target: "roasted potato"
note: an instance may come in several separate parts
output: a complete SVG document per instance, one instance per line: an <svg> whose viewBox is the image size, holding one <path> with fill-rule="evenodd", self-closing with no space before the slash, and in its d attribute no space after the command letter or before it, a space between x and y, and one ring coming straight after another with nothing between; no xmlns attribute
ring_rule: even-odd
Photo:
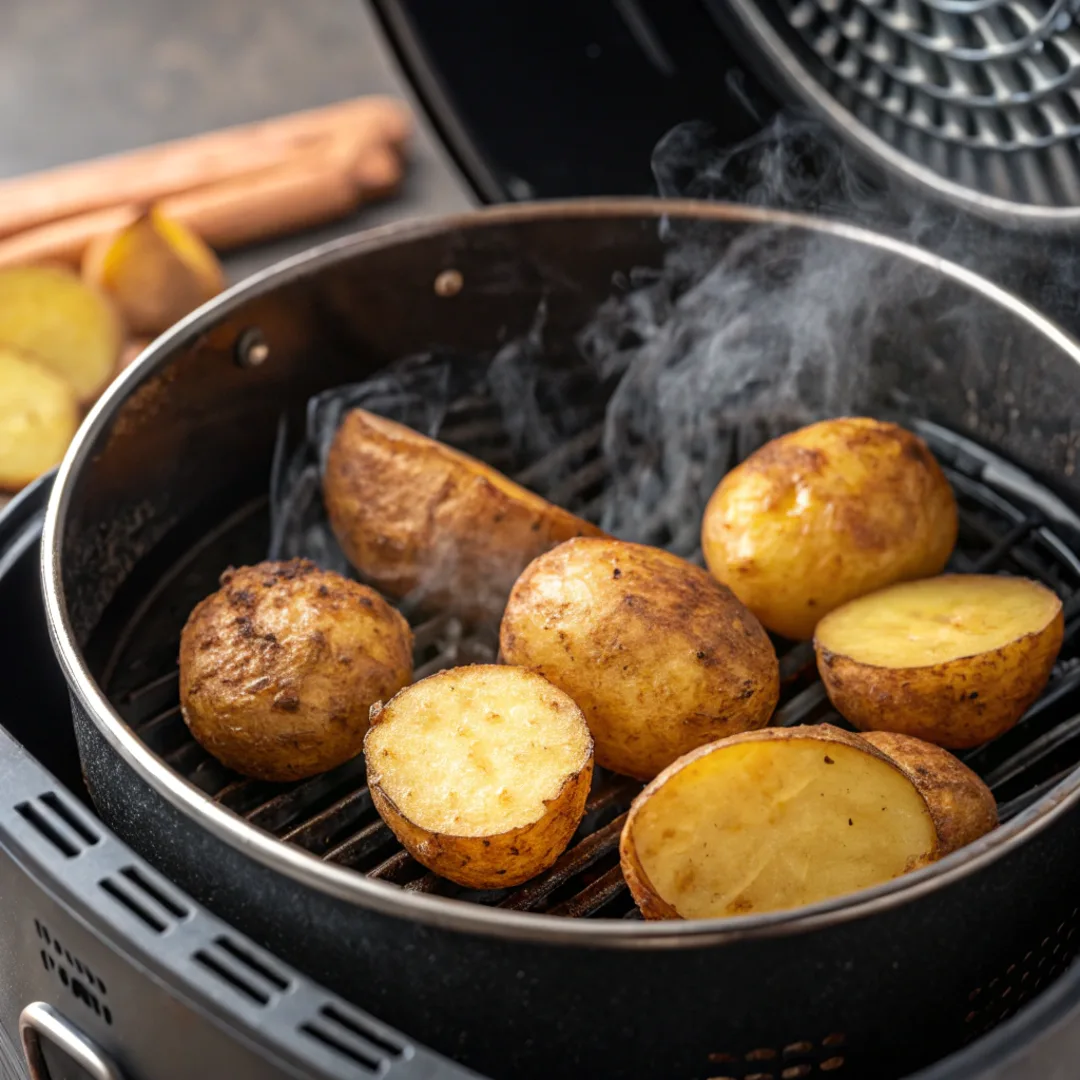
<svg viewBox="0 0 1080 1080"><path fill-rule="evenodd" d="M79 412L74 393L66 381L52 371L11 349L0 346L0 490L17 491L60 462L78 426Z"/></svg>
<svg viewBox="0 0 1080 1080"><path fill-rule="evenodd" d="M774 728L739 735L698 748L675 762L649 784L633 803L621 835L620 856L625 879L639 908L648 919L711 918L764 913L811 904L886 882L938 858L938 842L934 822L926 800L897 764L861 738L825 724L814 727Z"/></svg>
<svg viewBox="0 0 1080 1080"><path fill-rule="evenodd" d="M899 426L863 418L843 418L815 424L767 443L724 478L709 501L703 520L702 541L707 565L716 578L732 589L768 629L791 639L810 639L817 621L844 602L895 582L940 574L957 542L958 520L955 499L947 479L923 441Z"/></svg>
<svg viewBox="0 0 1080 1080"><path fill-rule="evenodd" d="M222 577L220 589L196 606L181 634L180 685L182 714L194 737L209 753L237 772L266 781L293 781L331 769L361 752L370 706L407 685L412 675L412 635L403 617L370 589L300 559L229 570Z"/></svg>
<svg viewBox="0 0 1080 1080"><path fill-rule="evenodd" d="M365 745L368 783L376 809L406 849L429 870L469 888L484 889L516 886L548 868L567 846L583 816L593 770L593 743L581 711L568 696L534 673L506 666L479 665L443 671L408 687L383 706L374 706Z"/></svg>
<svg viewBox="0 0 1080 1080"><path fill-rule="evenodd" d="M970 748L995 738L1014 726L1046 685L1063 640L1063 605L1055 594L1038 583L1020 578L977 575L949 575L896 585L848 603L821 621L814 636L818 668L833 706L862 731L883 730L905 734L952 749Z"/></svg>
<svg viewBox="0 0 1080 1080"><path fill-rule="evenodd" d="M941 857L965 846L994 829L998 823L997 805L993 795L981 778L949 752L937 746L909 736L882 731L865 733L862 737L900 766L926 799L935 822Z"/></svg>
<svg viewBox="0 0 1080 1080"><path fill-rule="evenodd" d="M113 375L122 345L122 325L112 305L104 295L67 270L48 267L26 267L0 270L0 345L16 349L49 368L68 382L80 401L91 401L105 386Z"/></svg>
<svg viewBox="0 0 1080 1080"><path fill-rule="evenodd" d="M329 519L344 552L363 578L393 597L414 596L427 605L444 610L451 609L468 618L497 620L516 577L532 558L571 537L601 535L600 530L516 484L484 464L404 426L360 409L347 413L332 443L324 477L324 496Z"/></svg>
<svg viewBox="0 0 1080 1080"><path fill-rule="evenodd" d="M760 624L729 591L702 570L660 549L603 538L571 539L532 562L514 586L500 628L500 649L505 662L533 669L570 695L583 711L596 744L597 763L618 772L647 781L688 750L729 735L766 725L779 698L779 672L775 651Z"/></svg>

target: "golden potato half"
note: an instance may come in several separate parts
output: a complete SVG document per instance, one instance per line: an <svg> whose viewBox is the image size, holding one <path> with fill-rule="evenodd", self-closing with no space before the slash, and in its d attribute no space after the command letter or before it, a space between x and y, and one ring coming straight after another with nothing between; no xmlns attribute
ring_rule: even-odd
<svg viewBox="0 0 1080 1080"><path fill-rule="evenodd" d="M813 727L775 728L740 735L700 748L680 759L653 780L635 800L621 834L620 857L625 879L640 910L648 919L715 918L765 913L808 905L881 884L934 860L939 853L935 825L925 798L899 767L863 739L825 724Z"/></svg>
<svg viewBox="0 0 1080 1080"><path fill-rule="evenodd" d="M604 538L571 539L532 562L514 586L501 624L500 647L504 661L535 670L567 693L582 709L596 743L597 763L620 773L647 781L685 752L728 735L764 726L771 716L779 696L778 660L766 634L752 614L705 571L660 549Z"/></svg>
<svg viewBox="0 0 1080 1080"><path fill-rule="evenodd" d="M194 737L207 751L236 772L267 781L293 781L331 769L361 752L370 706L409 684L412 674L412 634L403 617L370 588L320 569L304 559L229 570L223 575L220 589L196 606L181 634L180 687L183 716Z"/></svg>
<svg viewBox="0 0 1080 1080"><path fill-rule="evenodd" d="M935 821L941 857L963 847L996 828L998 821L997 805L993 795L981 778L948 751L919 739L890 732L870 732L861 736L900 766L926 799Z"/></svg>
<svg viewBox="0 0 1080 1080"><path fill-rule="evenodd" d="M910 735L951 749L969 748L998 737L1014 725L1045 687L1062 643L1064 624L1060 598L1039 583L1019 578L982 575L949 575L897 585L848 603L821 621L814 636L818 668L833 706L854 725L863 731L882 730Z"/></svg>
<svg viewBox="0 0 1080 1080"><path fill-rule="evenodd" d="M567 846L583 816L593 771L593 743L580 710L568 696L534 673L511 667L480 665L443 671L405 689L384 706L372 708L372 724L364 742L368 780L375 808L405 848L425 867L468 888L484 889L516 886L551 866Z"/></svg>
<svg viewBox="0 0 1080 1080"><path fill-rule="evenodd" d="M34 358L66 380L81 402L92 400L105 386L113 375L122 345L122 326L114 308L104 295L67 270L49 267L26 267L0 270L0 345L11 347Z"/></svg>
<svg viewBox="0 0 1080 1080"><path fill-rule="evenodd" d="M497 619L516 577L532 558L572 536L603 534L598 529L518 485L485 464L395 422L361 410L351 410L343 420L332 443L324 478L324 497L331 524L344 552L361 576L394 598L417 594L428 606L454 610L468 618Z"/></svg>
<svg viewBox="0 0 1080 1080"><path fill-rule="evenodd" d="M0 490L17 491L59 463L78 427L79 411L74 392L65 380L48 369L11 349L0 346Z"/></svg>
<svg viewBox="0 0 1080 1080"><path fill-rule="evenodd" d="M822 616L847 601L895 582L940 574L954 548L958 530L957 506L950 485L924 441L899 426L863 417L823 421L771 441L725 476L708 503L703 520L702 541L708 569L743 601L768 629L791 639L809 639Z"/></svg>

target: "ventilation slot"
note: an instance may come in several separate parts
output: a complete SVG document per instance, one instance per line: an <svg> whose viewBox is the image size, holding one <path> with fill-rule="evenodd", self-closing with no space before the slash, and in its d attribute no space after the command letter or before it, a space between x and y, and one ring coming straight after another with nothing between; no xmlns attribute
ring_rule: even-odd
<svg viewBox="0 0 1080 1080"><path fill-rule="evenodd" d="M211 972L249 1000L261 1006L267 1005L275 995L289 989L292 982L275 968L271 961L259 954L249 944L242 945L227 937L219 936L212 947L199 950L194 956L194 961L206 970Z"/></svg>
<svg viewBox="0 0 1080 1080"><path fill-rule="evenodd" d="M36 799L18 804L15 809L17 813L59 852L68 858L73 858L98 842L99 838L79 812L54 792L47 792Z"/></svg>
<svg viewBox="0 0 1080 1080"><path fill-rule="evenodd" d="M100 882L100 887L146 927L159 935L190 914L184 904L170 892L167 886L154 881L144 872L133 866L124 868L117 874Z"/></svg>
<svg viewBox="0 0 1080 1080"><path fill-rule="evenodd" d="M373 1074L404 1054L404 1045L391 1041L388 1036L372 1030L363 1017L352 1015L337 1006L327 1005L322 1008L317 1018L301 1025L299 1031Z"/></svg>

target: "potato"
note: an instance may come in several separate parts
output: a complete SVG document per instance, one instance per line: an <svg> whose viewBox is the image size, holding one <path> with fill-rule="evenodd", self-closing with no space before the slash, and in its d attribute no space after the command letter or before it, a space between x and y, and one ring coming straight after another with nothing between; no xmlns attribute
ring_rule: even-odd
<svg viewBox="0 0 1080 1080"><path fill-rule="evenodd" d="M505 662L533 669L570 695L582 709L596 743L596 758L599 765L646 781L689 750L722 737L766 725L780 695L778 661L770 641L755 617L708 573L660 549L603 538L573 539L534 560L515 584L500 627L500 649Z"/></svg>
<svg viewBox="0 0 1080 1080"><path fill-rule="evenodd" d="M996 828L998 821L996 800L982 779L947 750L909 736L884 731L866 733L862 737L900 766L926 799L935 822L941 857L963 847Z"/></svg>
<svg viewBox="0 0 1080 1080"><path fill-rule="evenodd" d="M883 730L906 734L952 749L970 748L997 737L1014 726L1046 685L1063 640L1062 604L1055 594L1038 583L1019 578L978 575L949 575L897 585L848 603L821 621L814 636L818 668L833 706L862 731Z"/></svg>
<svg viewBox="0 0 1080 1080"><path fill-rule="evenodd" d="M0 490L18 490L60 462L78 426L79 413L74 394L67 382L48 369L11 349L0 346Z"/></svg>
<svg viewBox="0 0 1080 1080"><path fill-rule="evenodd" d="M300 559L229 570L222 577L220 589L196 606L182 632L180 652L180 690L183 716L194 737L209 753L237 772L266 781L293 781L331 769L361 752L370 706L407 685L412 675L412 636L405 619L372 590Z"/></svg>
<svg viewBox="0 0 1080 1080"><path fill-rule="evenodd" d="M67 270L47 266L0 270L0 345L13 348L31 357L61 376L69 383L80 401L90 401L104 388L113 374L122 343L121 323L111 303L98 291Z"/></svg>
<svg viewBox="0 0 1080 1080"><path fill-rule="evenodd" d="M756 914L812 904L886 882L938 858L938 842L933 819L925 798L897 765L861 738L825 724L812 727L774 728L738 735L700 748L679 759L650 783L633 803L621 835L620 856L624 877L637 904L647 919L710 918Z"/></svg>
<svg viewBox="0 0 1080 1080"><path fill-rule="evenodd" d="M702 543L708 569L744 602L768 629L793 640L809 639L820 617L851 599L899 581L940 574L957 542L958 520L955 499L947 480L924 442L899 426L863 418L844 418L817 423L767 443L726 476L711 497L703 518Z"/></svg>
<svg viewBox="0 0 1080 1080"><path fill-rule="evenodd" d="M212 250L190 229L155 210L146 214L118 233L105 236L90 244L84 256L82 270L83 278L112 297L132 332L143 335L158 335L225 288L224 272Z"/></svg>
<svg viewBox="0 0 1080 1080"><path fill-rule="evenodd" d="M332 443L324 478L324 496L330 522L346 556L364 578L394 597L414 596L427 606L452 610L470 619L498 619L515 579L532 558L572 536L603 535L600 530L517 485L490 467L404 426L360 409L347 413Z"/></svg>
<svg viewBox="0 0 1080 1080"><path fill-rule="evenodd" d="M467 887L482 889L516 886L551 866L567 846L583 816L593 770L593 743L580 710L568 696L536 674L512 667L479 665L442 671L402 691L384 706L374 706L365 743L368 783L376 809L406 849L427 869Z"/></svg>

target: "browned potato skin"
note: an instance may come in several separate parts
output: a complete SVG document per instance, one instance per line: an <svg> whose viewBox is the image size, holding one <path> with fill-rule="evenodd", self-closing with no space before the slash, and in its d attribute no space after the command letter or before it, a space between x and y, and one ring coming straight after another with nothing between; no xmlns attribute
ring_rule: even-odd
<svg viewBox="0 0 1080 1080"><path fill-rule="evenodd" d="M769 442L724 477L708 503L703 520L702 540L707 566L770 630L794 640L810 639L818 619L847 601L899 581L936 575L943 569L957 541L958 519L955 499L945 475L922 439L896 425L865 418L842 418L814 424ZM844 473L854 467L866 470L852 483Z"/></svg>
<svg viewBox="0 0 1080 1080"><path fill-rule="evenodd" d="M324 496L330 522L346 556L363 577L389 596L402 597L416 593L429 608L451 609L469 619L498 619L516 577L533 558L570 537L604 535L599 529L517 485L483 463L393 421L356 409L346 415L333 440L324 477Z"/></svg>
<svg viewBox="0 0 1080 1080"><path fill-rule="evenodd" d="M412 677L412 635L403 617L372 590L300 559L229 570L222 577L220 590L203 600L193 611L181 633L180 686L183 716L197 742L226 766L248 776L267 781L291 781L318 774L360 754L370 706L407 685Z"/></svg>
<svg viewBox="0 0 1080 1080"><path fill-rule="evenodd" d="M570 540L533 561L514 585L500 628L500 653L504 662L535 670L568 694L582 710L594 738L597 763L622 774L647 781L687 751L722 737L766 725L780 696L778 662L771 643L755 617L705 571L661 549L611 539L583 538ZM657 674L664 675L663 664L680 657L689 665L678 686L658 685ZM558 582L589 590L589 606L578 605L559 589Z"/></svg>
<svg viewBox="0 0 1080 1080"><path fill-rule="evenodd" d="M998 826L997 806L993 795L981 778L946 750L917 738L890 732L868 732L861 737L898 764L924 797L931 810L937 832L942 857L971 843Z"/></svg>
<svg viewBox="0 0 1080 1080"><path fill-rule="evenodd" d="M826 743L840 743L870 753L904 771L893 759L873 745L868 745L864 737L827 724L786 728L779 727L741 733L697 748L674 762L652 780L633 801L620 837L620 861L625 881L636 904L646 920L666 920L683 918L670 904L657 894L641 864L633 840L633 819L640 806L674 774L696 759L715 750L718 746L751 741L779 741L811 738ZM932 862L941 855L938 850L927 862Z"/></svg>
<svg viewBox="0 0 1080 1080"><path fill-rule="evenodd" d="M542 820L495 836L472 837L443 834L420 828L405 818L376 781L369 784L373 805L402 845L419 863L438 875L468 888L479 889L508 888L522 884L550 867L564 851L583 817L593 772L591 760L585 769L568 781L550 806L556 811Z"/></svg>
<svg viewBox="0 0 1080 1080"><path fill-rule="evenodd" d="M862 732L886 729L955 750L976 747L1009 731L1045 688L1063 641L1064 621L1060 608L1055 619L1041 632L1030 634L997 650L924 667L902 668L875 667L832 653L815 642L819 672L830 699L838 712Z"/></svg>

